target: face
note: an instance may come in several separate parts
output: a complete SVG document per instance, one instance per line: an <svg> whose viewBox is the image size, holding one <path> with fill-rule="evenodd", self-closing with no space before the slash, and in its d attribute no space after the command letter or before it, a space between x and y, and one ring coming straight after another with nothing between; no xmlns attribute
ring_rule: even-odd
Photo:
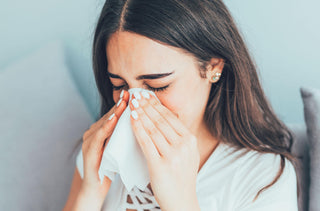
<svg viewBox="0 0 320 211"><path fill-rule="evenodd" d="M117 102L122 89L139 88L148 89L154 91L161 103L174 113L177 114L180 119L190 131L196 132L203 123L203 117L211 86L209 80L200 77L199 70L196 61L196 59L177 48L162 44L146 37L130 32L117 32L111 36L107 44L106 49L108 64L108 71L110 80L114 87L113 94L114 101Z"/></svg>

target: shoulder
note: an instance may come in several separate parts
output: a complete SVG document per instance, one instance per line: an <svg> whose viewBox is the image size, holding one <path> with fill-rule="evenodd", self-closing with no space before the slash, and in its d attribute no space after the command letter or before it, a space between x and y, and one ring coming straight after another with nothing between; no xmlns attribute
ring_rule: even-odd
<svg viewBox="0 0 320 211"><path fill-rule="evenodd" d="M296 173L293 164L287 159L278 154L268 153L263 153L255 151L249 151L239 158L238 166L234 178L233 182L236 188L233 190L238 193L237 210L242 210L239 208L256 208L252 210L260 210L260 206L263 207L274 206L269 208L292 207L290 210L295 210L297 205L297 184ZM260 190L262 190L256 201L254 200ZM275 180L279 174L280 176L275 182ZM267 187L268 185L272 186Z"/></svg>
<svg viewBox="0 0 320 211"><path fill-rule="evenodd" d="M287 159L278 154L270 153L264 153L247 149L238 149L228 144L222 143L213 153L206 167L200 176L198 185L198 189L206 193L207 195L200 195L206 199L209 192L210 201L217 201L217 206L221 209L226 209L226 205L230 210L245 211L290 210L297 211L297 183L295 170L292 163ZM281 165L284 164L282 173L275 183L268 187L277 177L281 172ZM256 195L262 190L255 201Z"/></svg>
<svg viewBox="0 0 320 211"><path fill-rule="evenodd" d="M239 177L242 173L244 175L253 177L252 179L259 181L261 183L267 183L272 181L277 175L281 173L281 178L290 177L296 176L295 170L291 161L284 157L279 154L269 153L263 153L252 150L248 152L240 158L239 165L237 169ZM283 171L281 171L283 165Z"/></svg>
<svg viewBox="0 0 320 211"><path fill-rule="evenodd" d="M279 154L271 153L265 153L247 149L237 149L231 146L225 145L224 148L224 152L222 158L223 159L229 160L229 163L232 163L235 173L234 177L240 179L244 181L247 180L251 182L249 183L257 182L263 185L267 185L275 179L277 175L281 173L281 178L286 178L290 177L292 179L296 177L296 175L294 167L290 160ZM283 170L281 169L283 165Z"/></svg>
<svg viewBox="0 0 320 211"><path fill-rule="evenodd" d="M222 144L220 151L221 151L220 156L221 161L225 161L233 165L235 170L236 170L239 177L242 173L247 176L251 175L253 176L262 175L272 177L276 176L280 169L283 163L284 167L283 173L291 175L295 175L295 171L292 163L288 159L284 157L279 154L271 153L265 153L247 149L237 149L234 147L226 144Z"/></svg>
<svg viewBox="0 0 320 211"><path fill-rule="evenodd" d="M220 143L217 149L216 149L208 160L204 172L207 176L220 174L224 173L225 177L229 179L236 178L242 178L242 177L255 179L262 183L270 181L271 183L281 169L281 165L284 165L283 175L287 174L295 176L295 171L293 166L291 162L287 159L278 154L270 153L264 153L248 149L243 148L239 149L231 145L224 143Z"/></svg>

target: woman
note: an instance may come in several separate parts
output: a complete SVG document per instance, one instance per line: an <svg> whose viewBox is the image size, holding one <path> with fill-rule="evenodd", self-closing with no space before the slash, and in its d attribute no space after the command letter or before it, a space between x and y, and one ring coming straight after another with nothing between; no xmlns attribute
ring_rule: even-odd
<svg viewBox="0 0 320 211"><path fill-rule="evenodd" d="M77 166L65 210L141 210L145 209L156 210L219 210L255 211L270 210L297 210L297 182L293 164L294 158L290 152L292 136L289 130L276 116L267 100L261 87L254 63L228 10L221 0L106 0L96 27L93 46L93 67L97 86L101 96L101 106L100 119L91 126L83 135L82 154L77 157ZM134 190L136 195L149 193L156 200L138 201L130 193L122 192L121 199L111 198L122 188L120 180L115 186L107 176L100 185L98 170L103 150L118 120L127 105L132 109L131 123L136 137L147 161L151 181L147 190ZM129 94L127 90L136 86L154 91L160 102L152 96L144 94L136 94L132 101L128 102ZM78 159L83 155L83 165Z"/></svg>

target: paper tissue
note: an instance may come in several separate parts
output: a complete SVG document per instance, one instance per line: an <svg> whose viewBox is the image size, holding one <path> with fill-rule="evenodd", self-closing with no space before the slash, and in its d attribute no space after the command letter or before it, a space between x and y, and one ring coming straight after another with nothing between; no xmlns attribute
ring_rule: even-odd
<svg viewBox="0 0 320 211"><path fill-rule="evenodd" d="M108 176L111 180L114 180L114 175L118 173L126 189L130 192L135 185L138 189L144 190L150 182L147 164L147 162L138 142L135 138L131 124L130 116L131 110L128 103L128 105L120 117L103 153L99 171L98 171L101 182L104 177L104 175ZM130 94L130 100L135 92L145 91L151 94L157 98L154 92L145 89L139 88L134 88L127 90Z"/></svg>

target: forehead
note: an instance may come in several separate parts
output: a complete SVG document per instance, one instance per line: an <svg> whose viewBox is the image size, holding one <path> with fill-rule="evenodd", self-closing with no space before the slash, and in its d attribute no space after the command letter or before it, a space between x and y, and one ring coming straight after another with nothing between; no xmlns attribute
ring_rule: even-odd
<svg viewBox="0 0 320 211"><path fill-rule="evenodd" d="M168 72L168 68L174 68L192 58L181 50L181 49L166 45L156 41L144 36L129 32L117 32L112 35L109 40L106 46L106 50L108 63L108 68L109 72L114 73L118 73L124 71L134 71L136 74Z"/></svg>

